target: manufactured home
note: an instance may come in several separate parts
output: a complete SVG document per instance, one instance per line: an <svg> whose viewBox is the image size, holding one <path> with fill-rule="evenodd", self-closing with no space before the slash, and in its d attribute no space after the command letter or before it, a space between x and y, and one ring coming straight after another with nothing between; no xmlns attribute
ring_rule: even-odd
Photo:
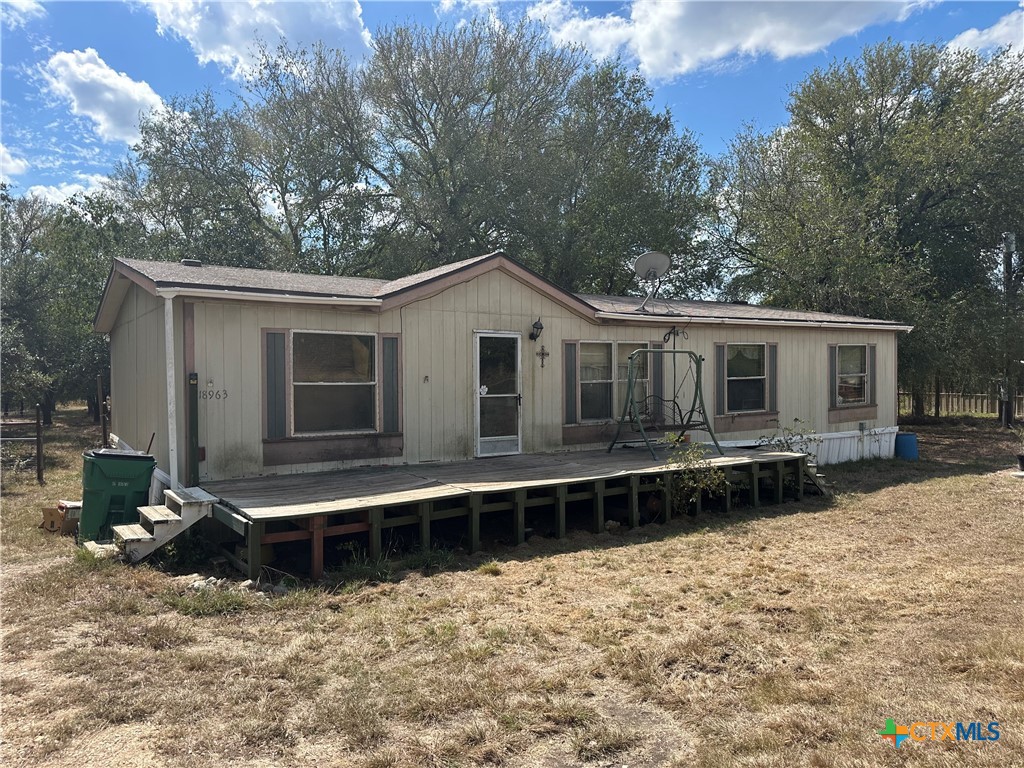
<svg viewBox="0 0 1024 768"><path fill-rule="evenodd" d="M218 498L217 484L251 479L384 466L416 466L508 456L551 455L607 448L617 431L635 438L636 408L644 409L649 432L670 431L684 421L697 422L691 439L745 447L799 418L801 431L819 434L819 463L893 454L897 412L897 336L908 327L887 321L731 303L572 294L499 252L395 280L307 275L215 266L192 260L174 263L116 259L95 321L96 330L110 335L112 430L124 444L143 449L151 441L160 479L171 488L202 487ZM696 385L702 396L692 419ZM631 423L619 430L624 413Z"/></svg>

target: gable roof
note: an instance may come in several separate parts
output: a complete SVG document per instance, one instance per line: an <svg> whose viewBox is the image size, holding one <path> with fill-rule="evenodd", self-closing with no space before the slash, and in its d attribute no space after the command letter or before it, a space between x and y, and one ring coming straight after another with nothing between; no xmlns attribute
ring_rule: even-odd
<svg viewBox="0 0 1024 768"><path fill-rule="evenodd" d="M385 310L425 298L494 269L500 269L590 322L621 323L680 322L791 325L818 325L899 330L910 330L910 326L882 320L730 303L657 298L648 302L643 313L637 311L643 298L570 293L498 251L393 280L339 276L327 276L211 265L124 259L115 259L94 323L97 332L110 332L130 283L135 282L153 295L253 300L275 302L295 302Z"/></svg>

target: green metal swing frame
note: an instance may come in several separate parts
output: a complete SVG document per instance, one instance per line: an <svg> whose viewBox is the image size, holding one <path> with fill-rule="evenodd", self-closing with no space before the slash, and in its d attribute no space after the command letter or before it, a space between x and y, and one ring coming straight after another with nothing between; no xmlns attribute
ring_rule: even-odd
<svg viewBox="0 0 1024 768"><path fill-rule="evenodd" d="M658 459L653 443L644 427L638 402L635 398L635 386L638 379L639 363L642 356L662 355L687 356L694 375L695 384L690 407L683 416L678 441L687 430L703 430L709 434L719 454L724 455L710 422L707 418L702 386L703 357L689 350L638 348L628 356L627 397L613 438L606 452L610 453L619 441L623 425L629 423L639 432L653 459ZM672 381L676 388L671 401L681 414L678 403L679 387L677 382Z"/></svg>

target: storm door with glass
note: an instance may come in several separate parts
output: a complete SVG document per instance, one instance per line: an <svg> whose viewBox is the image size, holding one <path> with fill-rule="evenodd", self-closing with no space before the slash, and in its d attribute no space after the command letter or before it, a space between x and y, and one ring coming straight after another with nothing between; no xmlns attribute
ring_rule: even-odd
<svg viewBox="0 0 1024 768"><path fill-rule="evenodd" d="M521 453L521 410L520 339L519 334L477 333L475 337L476 355L476 456L486 456L516 454Z"/></svg>

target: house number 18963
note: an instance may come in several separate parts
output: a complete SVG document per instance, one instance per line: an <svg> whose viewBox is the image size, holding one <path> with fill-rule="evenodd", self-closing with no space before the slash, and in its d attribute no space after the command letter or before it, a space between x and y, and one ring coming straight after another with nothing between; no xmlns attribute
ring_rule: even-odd
<svg viewBox="0 0 1024 768"><path fill-rule="evenodd" d="M221 390L199 390L199 399L204 400L222 400L228 398L228 391L225 389Z"/></svg>

